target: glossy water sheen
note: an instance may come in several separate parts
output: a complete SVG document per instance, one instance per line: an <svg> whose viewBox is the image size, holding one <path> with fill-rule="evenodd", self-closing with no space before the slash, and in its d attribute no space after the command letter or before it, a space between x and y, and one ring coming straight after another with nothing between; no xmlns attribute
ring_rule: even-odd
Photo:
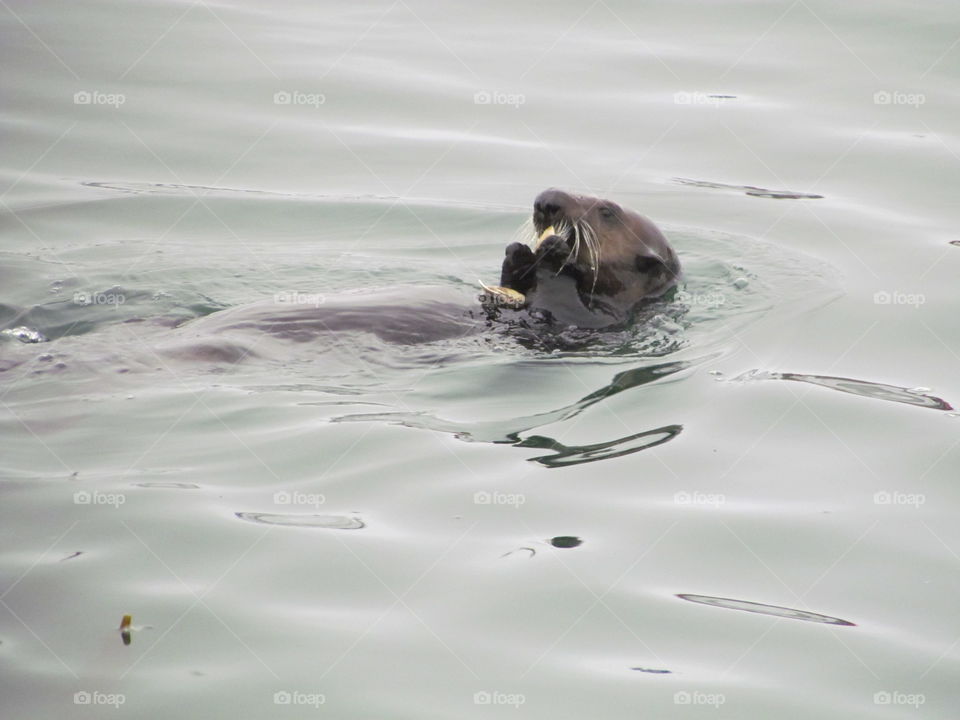
<svg viewBox="0 0 960 720"><path fill-rule="evenodd" d="M955 718L960 702L960 524L960 338L957 317L960 11L954 1L750 2L451 3L414 1L341 3L138 0L123 2L0 2L0 124L0 378L0 707L3 717L404 718ZM678 250L687 273L682 293L647 309L635 329L597 337L566 330L545 341L495 329L459 337L430 299L474 306L478 280L495 284L503 249L529 214L533 196L550 185L607 196L654 218ZM335 321L336 327L251 327L276 296ZM405 323L426 323L443 341L410 344Z"/></svg>

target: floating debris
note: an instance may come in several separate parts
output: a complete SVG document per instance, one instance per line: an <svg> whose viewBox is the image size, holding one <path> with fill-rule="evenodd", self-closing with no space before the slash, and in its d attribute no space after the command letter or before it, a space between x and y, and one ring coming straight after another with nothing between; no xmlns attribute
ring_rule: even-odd
<svg viewBox="0 0 960 720"><path fill-rule="evenodd" d="M128 614L123 616L119 629L121 633L121 637L124 645L128 647L131 643L131 628L132 616Z"/></svg>

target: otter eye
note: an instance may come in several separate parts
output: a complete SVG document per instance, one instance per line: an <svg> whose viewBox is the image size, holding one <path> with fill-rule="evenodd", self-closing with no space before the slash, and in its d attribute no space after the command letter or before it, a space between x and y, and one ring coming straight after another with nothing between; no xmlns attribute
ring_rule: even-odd
<svg viewBox="0 0 960 720"><path fill-rule="evenodd" d="M610 207L604 206L599 207L599 214L605 219L612 219L615 215L614 211Z"/></svg>

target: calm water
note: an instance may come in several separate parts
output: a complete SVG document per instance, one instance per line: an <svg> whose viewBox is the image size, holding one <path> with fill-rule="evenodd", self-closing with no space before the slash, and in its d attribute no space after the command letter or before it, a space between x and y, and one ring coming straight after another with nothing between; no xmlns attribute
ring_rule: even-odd
<svg viewBox="0 0 960 720"><path fill-rule="evenodd" d="M3 142L0 171L0 368L2 507L0 563L0 701L4 717L372 717L955 718L960 701L960 561L958 265L960 12L954 2L799 2L397 3L77 2L0 2ZM224 323L282 297L327 310L439 292L472 304L478 281L496 282L502 252L548 185L602 194L654 218L677 248L686 269L683 293L650 309L641 325L586 348L542 349L498 333L406 346L365 333L323 333L296 341Z"/></svg>

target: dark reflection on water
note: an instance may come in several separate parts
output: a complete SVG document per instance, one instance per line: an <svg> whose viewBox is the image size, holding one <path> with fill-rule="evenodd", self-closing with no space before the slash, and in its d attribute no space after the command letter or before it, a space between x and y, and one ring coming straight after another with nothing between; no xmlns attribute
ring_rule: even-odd
<svg viewBox="0 0 960 720"><path fill-rule="evenodd" d="M285 526L351 530L365 528L365 523L357 517L329 515L303 514L281 514L246 512L236 512L236 516L241 519L264 524Z"/></svg>
<svg viewBox="0 0 960 720"><path fill-rule="evenodd" d="M556 450L554 454L527 458L532 462L537 462L547 467L554 468L591 462L623 456L662 444L676 437L682 431L682 426L676 424L643 432L606 442L580 446L566 446L551 438L542 436L531 436L516 443L516 447L538 448Z"/></svg>
<svg viewBox="0 0 960 720"><path fill-rule="evenodd" d="M559 548L572 548L581 545L583 542L581 538L574 536L558 536L553 538L549 541L552 546Z"/></svg>
<svg viewBox="0 0 960 720"><path fill-rule="evenodd" d="M870 398L903 403L915 406L947 411L955 409L948 402L940 398L926 393L926 389L901 387L868 381L842 377L791 373L781 373L758 370L752 370L732 379L739 381L774 379L788 380L813 384L843 392Z"/></svg>
<svg viewBox="0 0 960 720"><path fill-rule="evenodd" d="M847 626L855 626L855 623L833 617L805 611L747 601L691 594L676 594L680 598L692 602L748 612L769 615L782 618L803 620L827 624Z"/></svg>
<svg viewBox="0 0 960 720"><path fill-rule="evenodd" d="M674 424L595 444L579 446L566 446L549 437L536 435L521 439L520 434L539 427L566 420L576 416L590 406L624 391L650 383L689 368L710 358L702 358L694 361L678 361L634 368L616 374L610 383L567 406L543 413L504 420L469 423L449 421L423 413L407 412L356 414L333 418L332 422L359 422L380 421L415 428L451 433L461 440L508 444L523 447L554 450L555 454L538 456L530 459L547 467L561 467L617 457L659 445L676 437L682 429L681 425Z"/></svg>

